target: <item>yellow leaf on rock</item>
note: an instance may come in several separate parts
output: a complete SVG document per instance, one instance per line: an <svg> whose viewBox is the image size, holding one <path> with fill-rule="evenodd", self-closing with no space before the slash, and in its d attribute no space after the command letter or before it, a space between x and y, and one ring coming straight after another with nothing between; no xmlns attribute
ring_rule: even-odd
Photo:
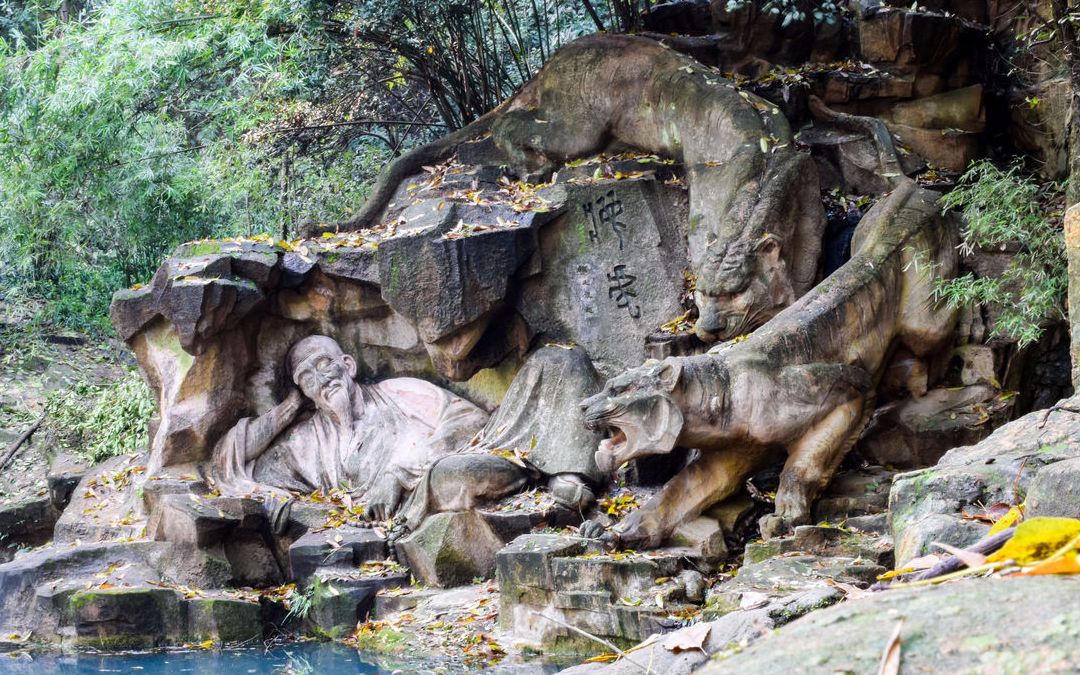
<svg viewBox="0 0 1080 675"><path fill-rule="evenodd" d="M614 653L605 653L585 659L584 663L610 663L616 661L619 657L619 655Z"/></svg>
<svg viewBox="0 0 1080 675"><path fill-rule="evenodd" d="M888 571L876 577L877 580L882 581L891 579L901 575L916 571L916 568L912 567L907 567L899 569Z"/></svg>
<svg viewBox="0 0 1080 675"><path fill-rule="evenodd" d="M1023 522L1018 526L1015 534L1002 548L987 558L987 562L1000 562L1011 560L1021 564L1033 563L1044 560L1071 543L1075 547L1080 541L1080 520L1071 518L1037 517Z"/></svg>
<svg viewBox="0 0 1080 675"><path fill-rule="evenodd" d="M994 523L988 533L990 535L996 534L1018 523L1023 518L1023 505L1015 505L1010 508L1008 512Z"/></svg>

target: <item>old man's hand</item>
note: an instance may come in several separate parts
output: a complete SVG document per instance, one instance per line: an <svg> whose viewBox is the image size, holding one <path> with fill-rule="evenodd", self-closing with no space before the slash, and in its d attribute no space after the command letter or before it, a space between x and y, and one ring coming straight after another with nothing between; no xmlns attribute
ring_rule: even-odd
<svg viewBox="0 0 1080 675"><path fill-rule="evenodd" d="M386 475L368 492L366 506L366 515L369 520L378 521L387 520L393 516L396 511L401 499L401 487L396 478Z"/></svg>

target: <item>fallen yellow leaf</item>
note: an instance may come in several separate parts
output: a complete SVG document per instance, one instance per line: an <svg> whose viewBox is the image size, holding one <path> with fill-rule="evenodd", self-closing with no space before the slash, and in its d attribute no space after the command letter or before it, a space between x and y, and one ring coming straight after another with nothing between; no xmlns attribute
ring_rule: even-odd
<svg viewBox="0 0 1080 675"><path fill-rule="evenodd" d="M1080 542L1080 520L1071 518L1039 517L1022 522L1011 539L999 550L987 558L987 562L1002 562L1011 560L1019 564L1025 564L1037 562L1047 559L1068 545L1075 546Z"/></svg>
<svg viewBox="0 0 1080 675"><path fill-rule="evenodd" d="M996 534L1016 524L1023 516L1023 505L1015 505L1010 508L1008 512L994 523L987 535Z"/></svg>

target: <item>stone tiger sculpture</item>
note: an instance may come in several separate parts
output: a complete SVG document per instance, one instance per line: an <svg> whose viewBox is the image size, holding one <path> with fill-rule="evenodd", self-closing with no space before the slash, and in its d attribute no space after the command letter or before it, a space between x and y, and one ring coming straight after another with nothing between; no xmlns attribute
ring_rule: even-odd
<svg viewBox="0 0 1080 675"><path fill-rule="evenodd" d="M556 52L536 76L516 94L468 126L401 156L380 176L369 199L353 218L333 227L352 230L375 226L402 180L452 156L460 145L489 132L521 176L545 176L560 163L598 153L616 143L679 159L688 169L690 261L697 277L698 335L707 341L735 337L758 326L812 287L817 273L824 219L816 167L808 155L795 152L789 123L774 105L743 91L694 60L650 39L632 36L596 34L573 41ZM305 237L320 232L307 226Z"/></svg>
<svg viewBox="0 0 1080 675"><path fill-rule="evenodd" d="M870 210L856 229L851 260L742 342L724 344L705 355L672 358L635 368L610 380L602 392L581 402L587 427L611 430L612 436L601 442L595 456L601 471L611 472L623 463L639 457L670 452L676 446L698 448L702 454L664 486L661 492L617 526L613 534L627 546L658 546L678 524L734 493L750 475L786 453L773 515L762 520L763 535L772 536L789 527L809 522L811 503L828 482L865 425L877 381L892 351L902 345L920 359L933 355L951 341L957 312L933 302L934 281L956 276L958 231L951 217L943 216L936 195L907 181Z"/></svg>

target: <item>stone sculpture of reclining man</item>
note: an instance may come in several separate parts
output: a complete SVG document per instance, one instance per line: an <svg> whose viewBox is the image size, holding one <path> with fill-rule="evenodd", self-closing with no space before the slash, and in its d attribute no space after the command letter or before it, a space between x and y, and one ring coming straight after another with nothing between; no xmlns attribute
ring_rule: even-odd
<svg viewBox="0 0 1080 675"><path fill-rule="evenodd" d="M287 359L288 373L296 386L280 404L258 417L241 419L216 445L213 456L213 475L222 494L261 496L273 514L275 528L283 528L282 515L294 492L306 493L344 489L355 499L366 503L366 515L378 521L391 517L435 460L465 446L485 425L488 415L475 405L429 382L407 377L389 379L370 385L355 382L356 364L332 338L315 335L300 340L290 349ZM308 420L300 417L305 397L313 402L316 411Z"/></svg>

